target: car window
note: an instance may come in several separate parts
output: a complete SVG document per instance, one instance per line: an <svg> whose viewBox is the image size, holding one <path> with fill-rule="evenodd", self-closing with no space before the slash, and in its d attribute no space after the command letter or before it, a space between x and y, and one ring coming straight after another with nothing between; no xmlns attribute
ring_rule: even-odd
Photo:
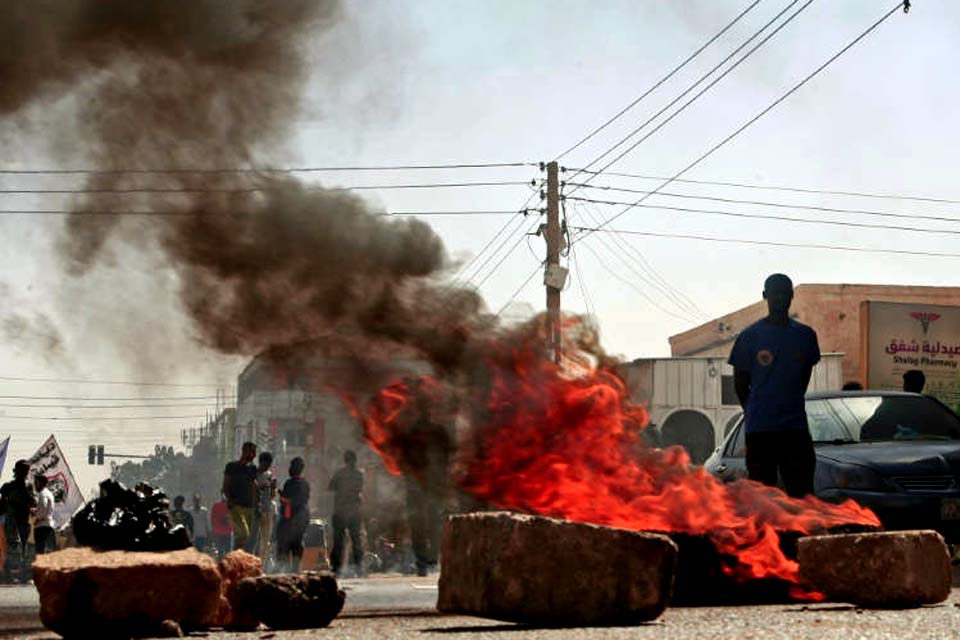
<svg viewBox="0 0 960 640"><path fill-rule="evenodd" d="M743 420L735 427L732 435L728 441L724 453L724 457L745 457L746 448L745 441L745 431L743 427Z"/></svg>
<svg viewBox="0 0 960 640"><path fill-rule="evenodd" d="M836 405L830 400L814 400L806 402L806 411L810 434L813 441L818 442L846 441L854 439L850 429L844 417L849 415L849 411L845 410L841 413L838 409L843 409L842 405ZM859 431L858 425L855 431Z"/></svg>
<svg viewBox="0 0 960 640"><path fill-rule="evenodd" d="M839 440L850 441L926 440L933 439L960 439L960 418L935 400L924 396L849 396L812 400L806 403L808 421L813 440L822 442Z"/></svg>

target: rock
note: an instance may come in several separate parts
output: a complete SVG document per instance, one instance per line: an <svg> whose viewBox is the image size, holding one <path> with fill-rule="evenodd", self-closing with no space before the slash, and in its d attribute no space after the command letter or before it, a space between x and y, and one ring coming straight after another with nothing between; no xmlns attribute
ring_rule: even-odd
<svg viewBox="0 0 960 640"><path fill-rule="evenodd" d="M634 624L655 619L664 611L670 598L677 558L677 546L668 538L662 535L504 512L487 512L453 516L446 519L442 535L438 609L445 612L466 614L545 626L608 625Z"/></svg>
<svg viewBox="0 0 960 640"><path fill-rule="evenodd" d="M946 600L950 593L952 576L950 558L944 539L936 531L898 531L888 532L801 537L799 544L800 578L812 588L825 594L828 599L874 608L903 608L938 603Z"/></svg>
<svg viewBox="0 0 960 640"><path fill-rule="evenodd" d="M274 575L243 579L238 583L236 591L239 608L251 614L261 622L274 629L301 629L325 627L341 612L345 599L345 592L339 589L335 576L328 572L306 572L299 574Z"/></svg>
<svg viewBox="0 0 960 640"><path fill-rule="evenodd" d="M239 608L236 592L237 584L244 578L263 575L261 558L242 550L235 550L225 555L218 564L218 569L222 579L222 593L218 618L217 626L236 628L254 628L258 626L259 621L247 612Z"/></svg>
<svg viewBox="0 0 960 640"><path fill-rule="evenodd" d="M189 628L203 627L216 622L221 592L221 579L213 559L193 549L170 552L99 551L81 547L68 549L38 556L33 565L34 581L40 596L40 617L45 626L63 636L89 637L94 629L98 637L127 637L159 634L167 620Z"/></svg>

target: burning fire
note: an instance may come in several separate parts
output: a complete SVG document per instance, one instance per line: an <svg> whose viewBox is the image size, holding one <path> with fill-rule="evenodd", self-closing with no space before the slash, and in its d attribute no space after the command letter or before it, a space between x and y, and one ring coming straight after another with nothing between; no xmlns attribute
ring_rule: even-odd
<svg viewBox="0 0 960 640"><path fill-rule="evenodd" d="M637 530L707 535L719 552L737 560L725 570L738 580L777 578L799 585L798 563L787 558L780 549L778 532L813 533L841 525L880 525L876 515L852 501L832 505L816 498L792 499L778 489L747 480L724 484L694 465L683 448L654 449L644 445L639 434L649 421L644 407L629 402L625 382L607 365L588 367L574 374L549 360L533 339L521 345L493 344L488 361L490 382L474 392L471 405L481 410L471 412L479 446L461 449L453 472L458 487L474 497L500 508ZM405 428L407 411L412 411L414 392L408 380L383 388L365 411L364 423L367 440L394 473L404 469L404 451L397 434ZM435 379L425 379L431 391L441 387ZM797 596L815 599L817 595L794 590Z"/></svg>

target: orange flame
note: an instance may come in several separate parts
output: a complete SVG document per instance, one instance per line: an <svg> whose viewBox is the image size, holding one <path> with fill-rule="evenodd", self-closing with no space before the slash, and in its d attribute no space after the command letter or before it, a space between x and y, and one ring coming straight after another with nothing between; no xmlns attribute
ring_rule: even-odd
<svg viewBox="0 0 960 640"><path fill-rule="evenodd" d="M639 434L649 421L645 408L629 401L625 382L609 367L585 368L574 375L550 361L536 348L522 347L490 358L491 383L476 391L482 423L473 423L482 444L458 459L457 484L474 497L501 508L630 529L707 535L720 553L737 559L726 571L739 580L778 578L798 585L798 563L787 558L780 549L778 531L813 533L841 525L880 525L876 515L852 501L832 505L816 498L792 499L776 488L745 480L724 484L694 465L683 448L654 449L644 446ZM402 428L402 414L410 405L410 384L403 382L384 388L372 402L364 418L367 440L395 473L403 467L403 451L394 444L394 431ZM796 589L793 595L817 600L817 595Z"/></svg>

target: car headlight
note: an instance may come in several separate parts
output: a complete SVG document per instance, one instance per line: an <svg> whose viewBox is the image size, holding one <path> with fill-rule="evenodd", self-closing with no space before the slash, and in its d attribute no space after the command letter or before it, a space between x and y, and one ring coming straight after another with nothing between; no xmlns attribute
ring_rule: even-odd
<svg viewBox="0 0 960 640"><path fill-rule="evenodd" d="M849 464L832 464L830 465L823 465L824 481L825 488L857 489L865 490L886 491L891 489L879 474L867 467Z"/></svg>

